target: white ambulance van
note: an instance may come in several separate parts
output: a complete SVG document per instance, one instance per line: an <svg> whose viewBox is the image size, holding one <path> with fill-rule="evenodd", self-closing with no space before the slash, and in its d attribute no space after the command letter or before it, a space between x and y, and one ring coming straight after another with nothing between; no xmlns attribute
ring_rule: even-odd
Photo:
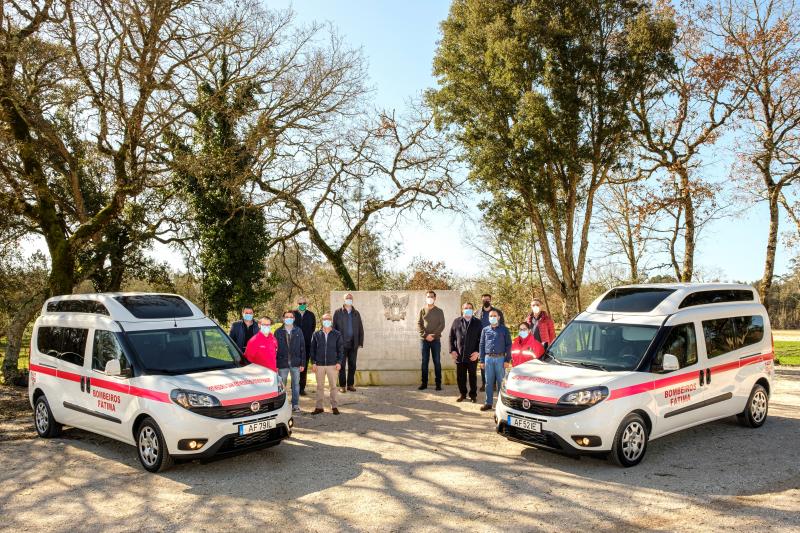
<svg viewBox="0 0 800 533"><path fill-rule="evenodd" d="M176 294L106 293L59 296L48 300L34 326L31 343L29 397L34 413L34 423L38 435L45 438L58 436L62 425L77 427L134 445L142 466L152 472L165 470L176 460L195 459L277 444L291 434L293 422L283 385L276 373L261 366L245 363L238 349L219 326L190 302Z"/></svg>
<svg viewBox="0 0 800 533"><path fill-rule="evenodd" d="M604 294L565 327L542 358L513 368L505 379L496 408L497 432L514 441L571 454L603 454L625 468L639 463L645 455L649 441L705 422L736 415L744 426L758 428L765 423L774 370L774 351L768 315L755 290L751 286L730 284L657 284L617 287Z"/></svg>

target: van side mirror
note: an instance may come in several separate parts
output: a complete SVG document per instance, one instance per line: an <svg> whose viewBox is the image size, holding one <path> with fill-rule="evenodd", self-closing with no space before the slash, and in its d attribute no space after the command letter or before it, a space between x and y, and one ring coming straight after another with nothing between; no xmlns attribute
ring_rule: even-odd
<svg viewBox="0 0 800 533"><path fill-rule="evenodd" d="M120 361L116 359L111 359L106 362L104 370L107 376L118 376L122 375Z"/></svg>
<svg viewBox="0 0 800 533"><path fill-rule="evenodd" d="M662 367L663 371L668 372L674 371L679 369L680 365L678 359L675 355L669 354L664 354L663 356Z"/></svg>

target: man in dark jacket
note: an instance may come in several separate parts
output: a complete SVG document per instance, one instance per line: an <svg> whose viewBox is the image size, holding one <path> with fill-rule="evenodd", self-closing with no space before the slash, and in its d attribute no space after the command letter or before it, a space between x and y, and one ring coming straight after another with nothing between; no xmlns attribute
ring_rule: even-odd
<svg viewBox="0 0 800 533"><path fill-rule="evenodd" d="M346 293L343 307L336 310L333 317L333 327L343 335L344 357L339 373L339 384L341 392L356 391L354 386L355 380L357 353L359 348L363 347L364 337L363 324L359 313L353 306L353 297L351 293Z"/></svg>
<svg viewBox="0 0 800 533"><path fill-rule="evenodd" d="M460 394L456 402L463 402L467 396L467 375L469 378L469 399L475 404L477 396L477 370L479 355L479 348L482 330L481 323L478 319L473 317L474 311L472 303L465 303L462 307L462 316L455 319L451 327L449 338L451 356L456 364L457 370L457 381Z"/></svg>
<svg viewBox="0 0 800 533"><path fill-rule="evenodd" d="M274 334L278 344L276 361L279 375L286 385L289 374L291 374L292 408L293 412L299 412L299 375L306 365L306 358L305 343L302 331L294 325L294 311L288 310L283 313L283 325L276 330Z"/></svg>
<svg viewBox="0 0 800 533"><path fill-rule="evenodd" d="M294 311L295 319L294 325L300 328L304 336L306 353L309 354L311 341L313 335L316 329L316 318L313 312L307 309L307 299L303 296L297 299L298 309ZM305 391L307 379L307 375L308 367L306 366L300 374L299 385L300 393L301 397L306 395Z"/></svg>
<svg viewBox="0 0 800 533"><path fill-rule="evenodd" d="M237 321L232 324L230 329L229 336L239 348L242 354L244 353L249 340L259 332L259 326L253 319L254 312L253 308L249 306L245 306L242 310L242 320Z"/></svg>
<svg viewBox="0 0 800 533"><path fill-rule="evenodd" d="M333 414L338 416L337 390L336 379L342 363L344 354L343 342L341 333L334 329L331 315L327 313L322 316L322 329L314 333L311 340L309 356L309 363L316 377L317 386L316 393L316 406L312 414L319 414L324 412L323 404L324 396L324 381L327 376L330 392L330 401Z"/></svg>

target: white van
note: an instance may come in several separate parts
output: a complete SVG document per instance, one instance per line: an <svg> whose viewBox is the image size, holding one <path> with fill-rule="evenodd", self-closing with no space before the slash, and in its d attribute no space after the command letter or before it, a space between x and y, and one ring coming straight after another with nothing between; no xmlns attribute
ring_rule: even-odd
<svg viewBox="0 0 800 533"><path fill-rule="evenodd" d="M31 342L29 398L34 411L34 423L38 435L45 438L57 436L62 425L73 426L135 445L141 463L146 470L154 472L166 469L177 459L195 459L277 444L291 434L293 423L283 384L275 372L257 365L245 365L238 349L218 325L187 300L176 294L108 293L59 296L48 300L34 326Z"/></svg>
<svg viewBox="0 0 800 533"><path fill-rule="evenodd" d="M748 427L761 427L767 418L769 398L774 371L774 351L768 316L755 291L751 286L730 284L657 284L617 287L604 294L565 327L541 360L535 360L511 369L503 384L496 410L497 431L513 441L572 454L602 454L627 467L638 464L645 455L649 441L692 426L734 415Z"/></svg>

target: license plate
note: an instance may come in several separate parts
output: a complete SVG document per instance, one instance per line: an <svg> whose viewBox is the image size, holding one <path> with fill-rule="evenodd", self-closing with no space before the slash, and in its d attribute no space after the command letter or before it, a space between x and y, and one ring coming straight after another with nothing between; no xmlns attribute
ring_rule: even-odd
<svg viewBox="0 0 800 533"><path fill-rule="evenodd" d="M542 429L542 424L539 422L527 419L516 417L509 415L508 418L508 425L535 432L540 433Z"/></svg>
<svg viewBox="0 0 800 533"><path fill-rule="evenodd" d="M276 427L274 420L266 420L264 421L259 421L250 423L242 424L238 426L240 436L269 430Z"/></svg>

